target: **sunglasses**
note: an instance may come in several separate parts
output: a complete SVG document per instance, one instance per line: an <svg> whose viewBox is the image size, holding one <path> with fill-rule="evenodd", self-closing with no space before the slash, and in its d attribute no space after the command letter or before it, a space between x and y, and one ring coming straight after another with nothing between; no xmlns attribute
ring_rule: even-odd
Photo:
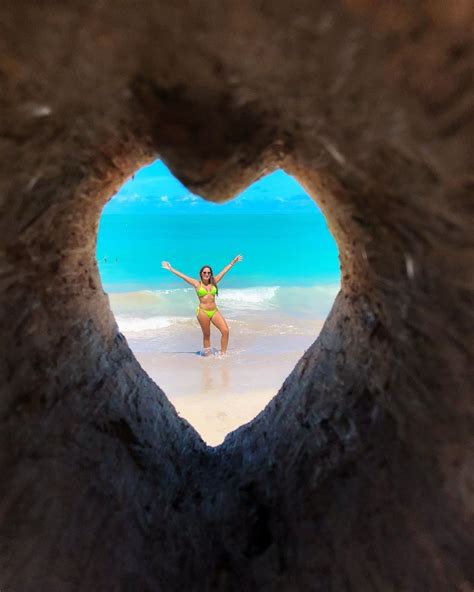
<svg viewBox="0 0 474 592"><path fill-rule="evenodd" d="M211 275L211 272L202 272L202 275Z"/></svg>

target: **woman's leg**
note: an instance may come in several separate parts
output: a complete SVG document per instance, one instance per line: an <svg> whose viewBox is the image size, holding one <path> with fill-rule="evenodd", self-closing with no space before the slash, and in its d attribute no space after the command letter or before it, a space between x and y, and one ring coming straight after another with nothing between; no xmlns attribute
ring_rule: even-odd
<svg viewBox="0 0 474 592"><path fill-rule="evenodd" d="M210 320L207 314L201 309L199 309L197 315L197 319L201 327L203 334L203 345L204 349L210 349Z"/></svg>
<svg viewBox="0 0 474 592"><path fill-rule="evenodd" d="M214 325L218 328L221 333L221 353L225 354L227 349L229 338L229 329L227 324L224 318L218 310L213 316L211 320Z"/></svg>

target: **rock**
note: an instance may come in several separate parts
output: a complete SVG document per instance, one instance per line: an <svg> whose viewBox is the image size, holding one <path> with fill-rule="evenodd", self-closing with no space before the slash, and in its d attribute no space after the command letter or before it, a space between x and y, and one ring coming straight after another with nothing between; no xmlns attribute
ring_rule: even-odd
<svg viewBox="0 0 474 592"><path fill-rule="evenodd" d="M273 591L466 590L474 587L472 337L472 91L469 75L472 59L472 12L463 1L447 8L434 1L401 5L374 0L362 3L284 2L169 3L155 2L85 5L66 0L60 4L5 1L2 6L1 113L0 131L2 387L0 402L0 589L15 592L101 590L269 590ZM101 208L130 175L159 156L192 191L218 203L232 198L261 175L280 167L296 177L321 206L339 246L343 286L320 336L296 366L273 401L254 421L229 435L219 448L209 449L138 364L116 324L98 274L94 248Z"/></svg>

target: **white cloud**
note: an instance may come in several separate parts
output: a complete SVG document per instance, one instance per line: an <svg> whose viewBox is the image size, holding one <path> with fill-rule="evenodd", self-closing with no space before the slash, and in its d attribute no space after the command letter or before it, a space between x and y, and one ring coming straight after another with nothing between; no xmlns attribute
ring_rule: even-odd
<svg viewBox="0 0 474 592"><path fill-rule="evenodd" d="M119 203L132 203L137 201L141 199L139 194L138 193L135 193L131 194L118 194L112 199L115 201Z"/></svg>
<svg viewBox="0 0 474 592"><path fill-rule="evenodd" d="M194 203L198 202L201 198L198 196L191 193L189 193L180 197L180 201L185 202L189 202Z"/></svg>

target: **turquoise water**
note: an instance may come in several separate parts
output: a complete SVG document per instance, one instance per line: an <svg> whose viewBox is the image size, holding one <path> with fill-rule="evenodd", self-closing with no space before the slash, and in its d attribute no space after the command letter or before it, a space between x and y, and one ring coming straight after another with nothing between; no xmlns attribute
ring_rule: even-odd
<svg viewBox="0 0 474 592"><path fill-rule="evenodd" d="M339 267L337 247L327 228L324 217L315 206L313 212L214 214L105 214L101 217L97 245L97 257L104 289L109 293L189 287L182 280L161 267L161 260L168 260L175 269L198 279L198 272L202 265L210 265L215 275L238 254L243 254L244 260L233 267L221 282L220 288L249 288L275 286L304 287L339 283Z"/></svg>
<svg viewBox="0 0 474 592"><path fill-rule="evenodd" d="M307 321L325 319L339 289L340 278L337 246L327 228L323 215L306 194L286 198L285 202L268 199L241 201L235 200L220 206L193 197L187 209L182 198L150 200L130 194L123 202L120 192L106 207L100 220L97 247L97 259L104 289L110 296L110 302L120 328L133 342L135 347L150 347L156 352L189 341L189 348L194 347L200 330L195 317L195 309L198 299L194 289L181 279L160 266L163 260L169 261L173 268L199 280L199 268L209 264L216 276L237 254L243 255L243 261L235 264L220 282L216 303L220 311L242 337L254 335L261 339L272 335L275 343L281 338L290 345L290 337L308 333L308 340L315 330ZM272 181L295 183L279 174L271 176L260 182L260 193ZM130 212L126 209L146 207L155 210ZM180 212L165 211L172 207ZM264 212L263 205L272 211Z"/></svg>

